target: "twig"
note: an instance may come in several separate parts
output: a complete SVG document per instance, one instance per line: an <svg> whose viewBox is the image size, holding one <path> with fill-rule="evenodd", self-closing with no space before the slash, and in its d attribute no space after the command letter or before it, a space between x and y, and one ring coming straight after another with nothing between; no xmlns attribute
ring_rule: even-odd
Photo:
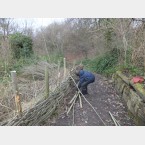
<svg viewBox="0 0 145 145"><path fill-rule="evenodd" d="M14 111L12 109L0 103L0 105L6 108L12 110L10 111Z"/></svg>
<svg viewBox="0 0 145 145"><path fill-rule="evenodd" d="M105 123L100 116L92 105L84 96L78 87L75 81L71 75L70 76L77 88L79 93L81 93L82 96L85 100L91 107L100 119L105 126L107 125Z"/></svg>

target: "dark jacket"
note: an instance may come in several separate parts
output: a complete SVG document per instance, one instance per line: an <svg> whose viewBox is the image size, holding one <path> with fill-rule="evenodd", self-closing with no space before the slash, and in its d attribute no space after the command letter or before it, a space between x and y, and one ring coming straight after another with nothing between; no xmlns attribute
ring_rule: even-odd
<svg viewBox="0 0 145 145"><path fill-rule="evenodd" d="M92 73L85 70L80 70L79 75L80 80L79 81L79 86L84 82L89 81L91 83L95 81L95 77L93 73L92 75Z"/></svg>

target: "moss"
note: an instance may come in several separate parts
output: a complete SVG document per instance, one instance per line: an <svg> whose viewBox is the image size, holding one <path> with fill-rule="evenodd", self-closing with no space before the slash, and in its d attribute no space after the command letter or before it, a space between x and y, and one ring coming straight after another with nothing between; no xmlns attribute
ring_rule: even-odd
<svg viewBox="0 0 145 145"><path fill-rule="evenodd" d="M132 119L137 126L144 126L145 125L145 121L144 121L140 118L138 116L134 116L134 114L132 114L128 109L128 116L129 114L130 118L132 118Z"/></svg>
<svg viewBox="0 0 145 145"><path fill-rule="evenodd" d="M124 75L123 74L121 71L117 71L116 73L123 81L129 85L131 85L139 94L140 96L141 94L142 99L145 100L145 92L144 85L142 84L137 83L135 84L131 81L130 80L129 78L128 78Z"/></svg>
<svg viewBox="0 0 145 145"><path fill-rule="evenodd" d="M145 97L145 92L143 84L140 84L138 83L134 85L139 92L141 92Z"/></svg>
<svg viewBox="0 0 145 145"><path fill-rule="evenodd" d="M117 76L114 81L115 83L116 88L120 93L122 92L123 98L127 104L128 109L128 113L130 117L134 120L135 124L139 126L145 125L144 111L142 111L143 107L144 107L144 103L142 103L142 100L145 100L145 93L144 84L137 83L135 84L131 81L129 80L132 78L127 78L121 71L117 71L115 76ZM124 83L126 85L123 85ZM122 90L123 88L123 93ZM122 83L123 81L123 84Z"/></svg>
<svg viewBox="0 0 145 145"><path fill-rule="evenodd" d="M128 78L120 71L118 71L116 72L119 77L126 83L129 84L129 78Z"/></svg>

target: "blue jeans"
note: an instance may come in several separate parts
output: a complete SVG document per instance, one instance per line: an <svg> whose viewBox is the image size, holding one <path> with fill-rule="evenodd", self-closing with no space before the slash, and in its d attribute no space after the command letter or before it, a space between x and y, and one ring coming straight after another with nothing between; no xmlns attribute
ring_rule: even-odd
<svg viewBox="0 0 145 145"><path fill-rule="evenodd" d="M87 87L89 84L94 82L96 80L86 80L88 81L84 81L81 85L80 83L80 89L83 95L88 94Z"/></svg>

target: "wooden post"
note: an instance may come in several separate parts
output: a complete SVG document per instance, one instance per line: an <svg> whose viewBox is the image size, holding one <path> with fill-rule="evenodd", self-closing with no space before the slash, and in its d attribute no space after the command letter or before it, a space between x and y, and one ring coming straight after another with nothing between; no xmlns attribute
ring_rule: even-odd
<svg viewBox="0 0 145 145"><path fill-rule="evenodd" d="M46 66L45 69L45 98L46 100L49 96L49 75L48 66Z"/></svg>
<svg viewBox="0 0 145 145"><path fill-rule="evenodd" d="M15 98L16 109L19 116L23 115L22 114L22 109L20 97L17 84L17 80L16 71L11 71L11 74L13 87Z"/></svg>
<svg viewBox="0 0 145 145"><path fill-rule="evenodd" d="M73 63L73 67L72 65L71 71L73 71L75 69L76 61L74 59Z"/></svg>
<svg viewBox="0 0 145 145"><path fill-rule="evenodd" d="M58 61L58 74L60 71L60 61Z"/></svg>
<svg viewBox="0 0 145 145"><path fill-rule="evenodd" d="M60 61L58 61L58 73L57 84L59 87L60 81Z"/></svg>
<svg viewBox="0 0 145 145"><path fill-rule="evenodd" d="M64 79L66 75L66 58L64 58Z"/></svg>

